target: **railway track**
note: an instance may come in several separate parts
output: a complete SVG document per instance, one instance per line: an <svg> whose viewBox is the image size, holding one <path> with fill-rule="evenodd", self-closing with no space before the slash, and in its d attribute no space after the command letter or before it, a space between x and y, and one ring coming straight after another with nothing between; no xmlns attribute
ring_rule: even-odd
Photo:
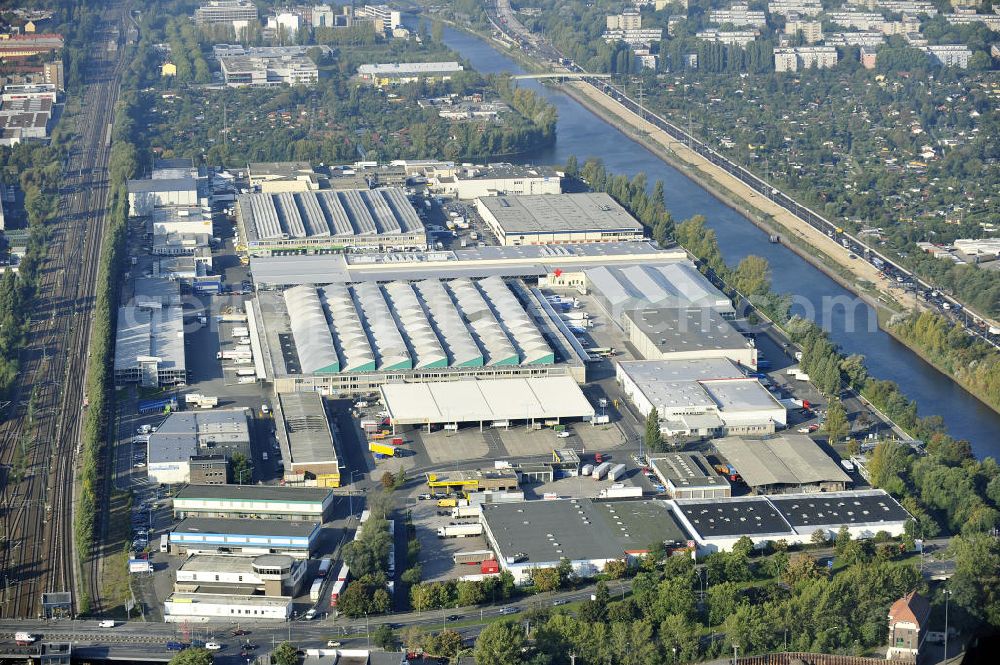
<svg viewBox="0 0 1000 665"><path fill-rule="evenodd" d="M74 483L83 419L82 411L97 272L106 222L109 191L107 167L111 149L104 138L117 100L121 60L102 49L106 42L98 38L93 58L88 62L81 114L76 119L77 138L66 161L58 215L41 269L33 307L28 347L22 354L22 364L9 419L0 426L0 459L4 470L1 507L6 540L0 556L3 588L0 597L0 616L11 618L37 617L41 612L41 593L56 591L76 592L77 564L73 539ZM109 9L105 15L105 30L115 30L121 7ZM100 586L89 574L91 600L99 606Z"/></svg>

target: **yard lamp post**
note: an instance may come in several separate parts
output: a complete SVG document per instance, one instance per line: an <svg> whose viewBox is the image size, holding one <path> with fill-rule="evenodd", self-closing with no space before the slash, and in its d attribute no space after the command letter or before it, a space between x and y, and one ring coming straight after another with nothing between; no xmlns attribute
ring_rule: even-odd
<svg viewBox="0 0 1000 665"><path fill-rule="evenodd" d="M947 662L948 658L949 627L949 602L952 591L946 588L943 592L945 596L945 622L944 645L944 649L943 662Z"/></svg>
<svg viewBox="0 0 1000 665"><path fill-rule="evenodd" d="M733 665L737 664L738 653L739 645L735 644L732 645L733 649Z"/></svg>

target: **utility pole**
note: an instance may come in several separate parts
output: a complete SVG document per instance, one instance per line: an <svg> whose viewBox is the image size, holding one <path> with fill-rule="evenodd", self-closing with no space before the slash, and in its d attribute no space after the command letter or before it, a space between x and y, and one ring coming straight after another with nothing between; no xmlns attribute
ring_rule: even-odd
<svg viewBox="0 0 1000 665"><path fill-rule="evenodd" d="M942 592L944 593L946 602L945 607L945 623L944 646L944 653L942 662L948 662L949 623L949 617L948 613L949 607L949 602L952 592L947 588Z"/></svg>

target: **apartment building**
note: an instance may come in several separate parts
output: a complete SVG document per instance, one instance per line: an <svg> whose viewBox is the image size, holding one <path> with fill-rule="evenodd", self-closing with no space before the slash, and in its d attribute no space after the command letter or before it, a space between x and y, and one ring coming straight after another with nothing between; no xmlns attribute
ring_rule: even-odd
<svg viewBox="0 0 1000 665"><path fill-rule="evenodd" d="M804 46L806 47L780 48L774 48L774 63L776 72L792 72L811 68L822 69L836 66L838 59L837 49L832 46Z"/></svg>

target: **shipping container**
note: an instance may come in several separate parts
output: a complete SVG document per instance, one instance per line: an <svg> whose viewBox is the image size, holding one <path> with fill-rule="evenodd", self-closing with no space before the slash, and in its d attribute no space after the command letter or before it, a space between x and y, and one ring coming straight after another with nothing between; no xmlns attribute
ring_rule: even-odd
<svg viewBox="0 0 1000 665"><path fill-rule="evenodd" d="M594 465L590 464L584 464L581 469L581 475L585 476L589 476L593 473L594 469Z"/></svg>
<svg viewBox="0 0 1000 665"><path fill-rule="evenodd" d="M480 568L481 573L486 574L495 574L499 572L499 562L494 559L489 560L484 560L481 565Z"/></svg>
<svg viewBox="0 0 1000 665"><path fill-rule="evenodd" d="M616 481L622 478L626 475L626 468L624 464L617 464L611 468L608 472L608 479L611 481Z"/></svg>

